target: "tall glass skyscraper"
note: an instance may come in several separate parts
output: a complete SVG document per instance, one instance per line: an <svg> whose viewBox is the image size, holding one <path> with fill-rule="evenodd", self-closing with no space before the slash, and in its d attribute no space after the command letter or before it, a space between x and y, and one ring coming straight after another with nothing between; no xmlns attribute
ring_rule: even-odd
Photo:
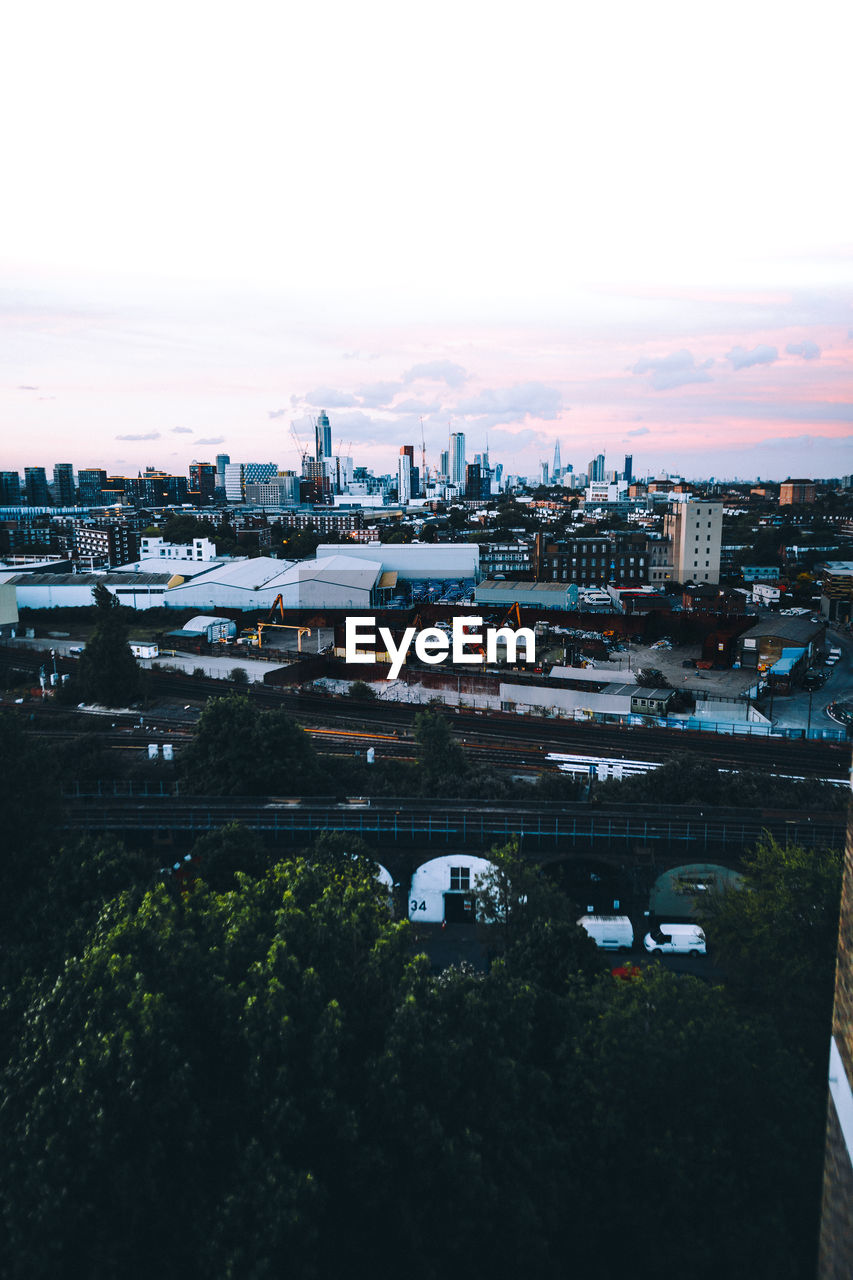
<svg viewBox="0 0 853 1280"><path fill-rule="evenodd" d="M330 422L325 410L321 410L315 424L315 457L318 462L323 458L332 458L332 443Z"/></svg>
<svg viewBox="0 0 853 1280"><path fill-rule="evenodd" d="M464 489L466 483L465 440L464 432L451 433L449 441L450 465L450 480L452 484Z"/></svg>

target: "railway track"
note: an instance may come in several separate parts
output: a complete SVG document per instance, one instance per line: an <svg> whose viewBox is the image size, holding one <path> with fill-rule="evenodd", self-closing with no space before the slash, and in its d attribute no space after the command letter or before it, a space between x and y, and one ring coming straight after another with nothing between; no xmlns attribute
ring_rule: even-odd
<svg viewBox="0 0 853 1280"><path fill-rule="evenodd" d="M75 796L66 801L66 825L71 828L124 831L210 831L231 822L285 837L311 839L322 831L350 832L379 844L482 845L516 836L531 844L583 849L599 845L627 850L682 847L695 854L704 849L741 850L754 845L766 831L781 841L810 847L839 846L845 835L844 816L835 814L713 808L564 805L442 801L440 808L426 801L280 797L237 798L231 797L131 796L99 794Z"/></svg>
<svg viewBox="0 0 853 1280"><path fill-rule="evenodd" d="M505 760L514 753L514 763L533 764L537 753L571 752L613 760L643 760L661 763L682 752L691 752L721 769L754 769L790 776L843 780L850 775L850 748L848 744L769 737L742 737L698 732L587 723L542 723L508 713L445 712L453 732L471 751L495 751L494 761ZM409 737L418 706L365 701L353 704L350 700L283 690L253 683L242 691L261 709L285 709L309 732L337 730L341 741L369 730L380 740L397 734ZM233 686L217 680L151 672L152 687L161 694L197 702L232 691ZM24 655L14 650L15 663L20 666ZM40 663L33 657L34 669ZM396 749L388 745L389 755Z"/></svg>

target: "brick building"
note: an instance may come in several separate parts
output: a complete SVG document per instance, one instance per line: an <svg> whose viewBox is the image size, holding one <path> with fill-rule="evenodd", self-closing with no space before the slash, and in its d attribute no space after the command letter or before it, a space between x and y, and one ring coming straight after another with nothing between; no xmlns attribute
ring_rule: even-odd
<svg viewBox="0 0 853 1280"><path fill-rule="evenodd" d="M549 539L546 535L537 535L534 571L536 580L543 582L575 583L580 586L606 585L625 586L640 585L648 582L649 546L645 533L615 533L573 536L558 541Z"/></svg>

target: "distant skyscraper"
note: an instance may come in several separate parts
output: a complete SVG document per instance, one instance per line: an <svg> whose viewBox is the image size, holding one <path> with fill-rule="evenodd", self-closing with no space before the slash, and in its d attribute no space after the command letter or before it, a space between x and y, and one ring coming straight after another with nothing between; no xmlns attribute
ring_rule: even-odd
<svg viewBox="0 0 853 1280"><path fill-rule="evenodd" d="M412 474L412 446L402 446L400 450L398 465L398 501L402 504L408 503L412 496L411 484Z"/></svg>
<svg viewBox="0 0 853 1280"><path fill-rule="evenodd" d="M449 450L443 450L440 455L440 474L448 478L449 474Z"/></svg>
<svg viewBox="0 0 853 1280"><path fill-rule="evenodd" d="M105 469L99 468L87 468L79 471L78 476L79 502L84 505L99 505L101 501L101 493L107 484L107 474Z"/></svg>
<svg viewBox="0 0 853 1280"><path fill-rule="evenodd" d="M315 425L315 456L318 462L321 458L331 458L332 452L331 425L325 410L321 410Z"/></svg>
<svg viewBox="0 0 853 1280"><path fill-rule="evenodd" d="M189 468L189 489L193 495L199 495L194 500L203 504L209 503L213 501L216 484L216 469L214 465L208 462L193 461Z"/></svg>
<svg viewBox="0 0 853 1280"><path fill-rule="evenodd" d="M450 466L450 480L452 484L464 489L466 482L465 459L465 437L463 432L451 433L449 442Z"/></svg>
<svg viewBox="0 0 853 1280"><path fill-rule="evenodd" d="M225 468L231 462L230 455L224 453L216 455L216 487L224 489L225 485Z"/></svg>
<svg viewBox="0 0 853 1280"><path fill-rule="evenodd" d="M588 463L588 479L590 483L597 481L603 481L605 478L605 454L600 454Z"/></svg>
<svg viewBox="0 0 853 1280"><path fill-rule="evenodd" d="M51 504L50 496L44 467L25 467L25 486L28 503L32 506L46 506Z"/></svg>
<svg viewBox="0 0 853 1280"><path fill-rule="evenodd" d="M226 463L224 470L224 486L228 502L242 503L245 493L245 480L243 463Z"/></svg>
<svg viewBox="0 0 853 1280"><path fill-rule="evenodd" d="M21 486L19 473L15 471L0 471L0 505L19 505L21 498Z"/></svg>
<svg viewBox="0 0 853 1280"><path fill-rule="evenodd" d="M562 471L560 448L559 438L555 444L552 471L552 477L555 481L560 478Z"/></svg>
<svg viewBox="0 0 853 1280"><path fill-rule="evenodd" d="M630 484L633 480L633 460L632 455L625 455L624 462L623 479Z"/></svg>
<svg viewBox="0 0 853 1280"><path fill-rule="evenodd" d="M73 471L73 465L69 463L54 464L53 475L53 492L55 504L62 506L74 506L76 494Z"/></svg>
<svg viewBox="0 0 853 1280"><path fill-rule="evenodd" d="M540 479L543 486L549 486L549 466L547 460L540 463L541 472Z"/></svg>

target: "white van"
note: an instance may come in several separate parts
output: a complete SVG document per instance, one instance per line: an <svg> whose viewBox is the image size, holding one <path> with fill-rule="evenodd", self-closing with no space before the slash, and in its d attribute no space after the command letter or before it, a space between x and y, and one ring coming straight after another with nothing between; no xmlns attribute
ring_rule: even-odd
<svg viewBox="0 0 853 1280"><path fill-rule="evenodd" d="M599 948L617 951L630 951L634 942L634 932L630 919L623 915L584 915L578 919L577 924L583 927Z"/></svg>
<svg viewBox="0 0 853 1280"><path fill-rule="evenodd" d="M690 924L661 923L656 927L655 936L650 932L644 938L645 949L650 952L685 954L697 955L706 953L706 941L704 932L699 926Z"/></svg>

